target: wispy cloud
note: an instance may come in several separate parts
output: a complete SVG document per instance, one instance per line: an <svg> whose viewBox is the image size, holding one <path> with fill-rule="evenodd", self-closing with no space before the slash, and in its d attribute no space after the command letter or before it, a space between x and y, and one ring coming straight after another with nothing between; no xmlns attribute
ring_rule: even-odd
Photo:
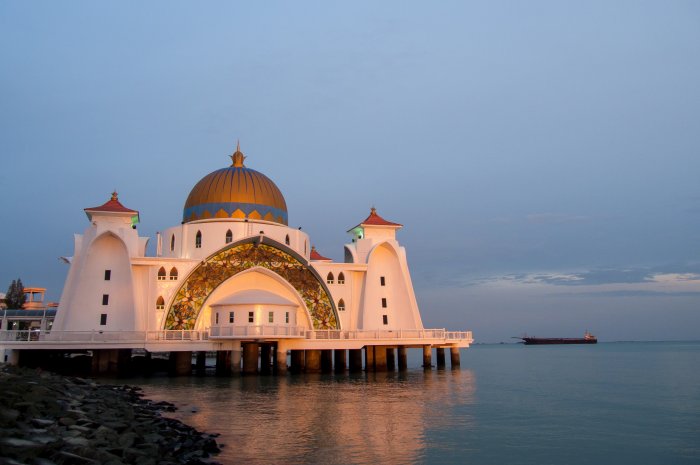
<svg viewBox="0 0 700 465"><path fill-rule="evenodd" d="M594 295L613 297L636 296L691 296L700 295L700 270L693 272L685 270L674 272L665 271L668 267L663 267L664 271L650 268L614 268L596 269L572 272L542 272L520 273L490 276L464 280L461 285L506 289L537 290L553 294L582 295Z"/></svg>
<svg viewBox="0 0 700 465"><path fill-rule="evenodd" d="M541 224L559 224L583 222L591 220L592 218L588 216L578 215L572 215L552 213L534 213L526 215L525 219L528 223Z"/></svg>

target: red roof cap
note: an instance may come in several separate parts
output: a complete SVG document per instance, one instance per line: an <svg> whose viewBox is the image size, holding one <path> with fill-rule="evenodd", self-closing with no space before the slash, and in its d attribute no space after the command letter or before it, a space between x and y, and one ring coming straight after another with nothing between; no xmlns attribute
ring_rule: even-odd
<svg viewBox="0 0 700 465"><path fill-rule="evenodd" d="M125 213L129 213L134 215L138 215L138 211L127 208L120 203L118 199L118 195L116 191L112 193L111 199L102 205L97 207L89 208L85 208L84 210L86 213L91 212L106 212Z"/></svg>
<svg viewBox="0 0 700 465"><path fill-rule="evenodd" d="M400 227L404 225L388 221L383 218L376 213L376 208L372 207L370 214L360 225L362 226L366 225L383 226L393 226Z"/></svg>
<svg viewBox="0 0 700 465"><path fill-rule="evenodd" d="M310 259L314 261L331 261L331 259L323 256L316 251L315 246L312 246L310 254Z"/></svg>

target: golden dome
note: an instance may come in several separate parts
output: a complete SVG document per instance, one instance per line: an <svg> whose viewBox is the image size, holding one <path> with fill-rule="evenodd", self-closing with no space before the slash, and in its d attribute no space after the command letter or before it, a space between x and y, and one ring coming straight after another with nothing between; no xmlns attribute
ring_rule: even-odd
<svg viewBox="0 0 700 465"><path fill-rule="evenodd" d="M183 213L183 221L188 222L205 219L216 218L226 218L260 220L275 222L287 225L288 221L286 202L278 187L264 174L244 166L243 162L245 157L238 146L236 151L231 157L233 164L229 167L217 170L207 175L198 182L191 191L186 201Z"/></svg>

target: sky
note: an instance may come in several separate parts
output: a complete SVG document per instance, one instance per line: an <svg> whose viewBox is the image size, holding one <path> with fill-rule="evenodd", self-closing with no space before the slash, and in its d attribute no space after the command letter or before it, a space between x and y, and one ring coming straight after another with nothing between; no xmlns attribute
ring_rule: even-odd
<svg viewBox="0 0 700 465"><path fill-rule="evenodd" d="M201 177L228 164L239 140L247 166L270 176L286 197L290 226L304 228L321 254L342 262L348 230L365 218L373 205L385 219L405 225L397 237L405 248L425 327L473 331L477 342L508 342L521 335L576 337L588 329L602 340L700 340L700 4L696 1L534 1L180 2L9 1L0 2L0 203L4 222L0 232L0 292L19 276L25 285L46 287L49 299L58 301L68 268L59 258L73 254L73 236L89 226L83 208L102 205L116 188L123 204L140 212L139 234L151 237L151 253L156 232L179 223L187 194Z"/></svg>

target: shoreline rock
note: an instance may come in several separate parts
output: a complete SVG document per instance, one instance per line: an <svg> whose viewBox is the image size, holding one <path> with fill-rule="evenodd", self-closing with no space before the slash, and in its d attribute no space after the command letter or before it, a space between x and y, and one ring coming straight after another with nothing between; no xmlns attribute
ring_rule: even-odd
<svg viewBox="0 0 700 465"><path fill-rule="evenodd" d="M154 402L143 398L140 387L100 384L87 379L57 375L49 372L5 366L0 371L0 465L25 464L48 465L79 464L102 464L106 465L137 464L141 465L216 464L209 458L220 450L213 435L202 433L177 420L161 416L161 411L174 411L176 407L166 402Z"/></svg>

